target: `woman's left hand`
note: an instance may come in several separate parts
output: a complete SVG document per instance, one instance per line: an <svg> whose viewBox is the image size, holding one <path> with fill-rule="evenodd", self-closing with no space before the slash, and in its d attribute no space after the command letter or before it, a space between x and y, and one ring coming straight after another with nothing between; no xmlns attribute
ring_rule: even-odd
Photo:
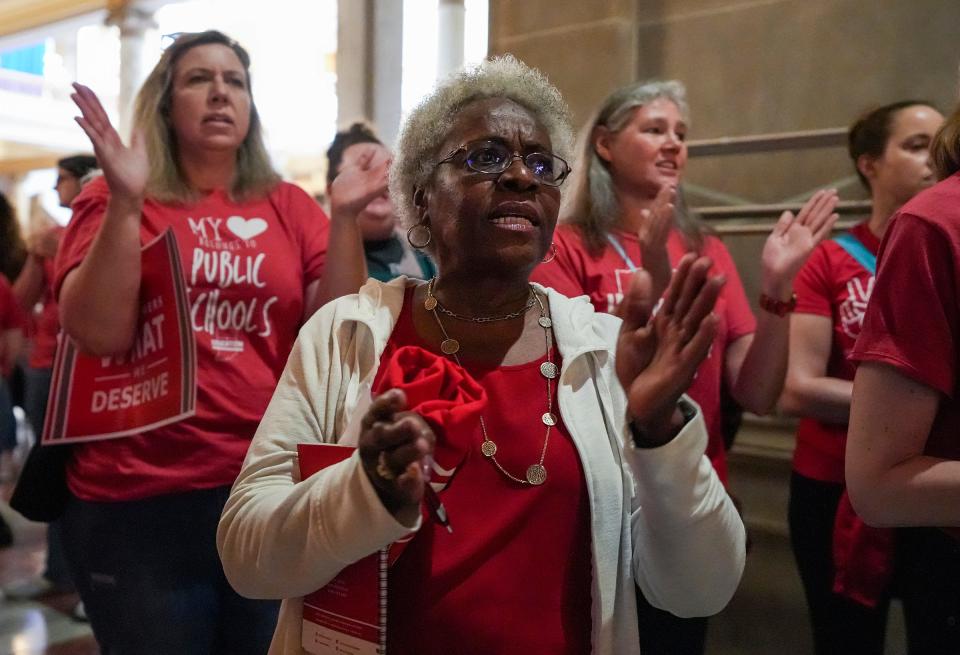
<svg viewBox="0 0 960 655"><path fill-rule="evenodd" d="M392 160L389 151L381 145L372 143L363 143L352 146L361 152L354 163L345 163L331 184L329 190L331 210L331 219L336 220L355 220L371 201L385 193L388 188L389 168Z"/></svg>
<svg viewBox="0 0 960 655"><path fill-rule="evenodd" d="M796 217L789 211L783 212L763 248L761 257L762 263L762 291L771 297L782 299L792 293L792 283L798 272L817 244L829 235L839 216L834 212L839 199L835 189L817 191L803 206Z"/></svg>
<svg viewBox="0 0 960 655"><path fill-rule="evenodd" d="M722 277L707 277L713 261L706 257L697 257L691 253L683 256L670 282L660 311L651 318L655 302L650 275L644 271L635 272L628 293L617 311L623 322L618 339L616 353L616 373L626 393L629 417L653 446L669 441L676 432L676 404L680 396L690 385L699 365L709 352L717 326L717 317L711 313L724 281Z"/></svg>

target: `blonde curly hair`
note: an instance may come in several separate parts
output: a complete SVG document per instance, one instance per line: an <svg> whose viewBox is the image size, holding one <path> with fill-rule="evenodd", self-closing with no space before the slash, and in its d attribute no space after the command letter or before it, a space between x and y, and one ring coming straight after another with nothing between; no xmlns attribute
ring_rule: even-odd
<svg viewBox="0 0 960 655"><path fill-rule="evenodd" d="M400 132L390 173L390 195L404 225L409 226L418 222L413 197L415 188L424 186L432 174L439 156L438 149L447 138L459 111L473 102L489 98L502 98L510 100L528 109L548 131L554 153L570 162L573 141L569 108L559 92L540 71L528 66L511 55L504 55L485 60L477 66L464 69L444 81L409 114Z"/></svg>

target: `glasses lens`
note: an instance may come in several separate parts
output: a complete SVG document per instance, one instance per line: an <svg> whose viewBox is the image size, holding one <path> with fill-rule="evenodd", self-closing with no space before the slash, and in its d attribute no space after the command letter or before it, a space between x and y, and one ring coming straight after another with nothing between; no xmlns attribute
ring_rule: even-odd
<svg viewBox="0 0 960 655"><path fill-rule="evenodd" d="M564 160L552 154L548 153L535 152L526 156L524 160L526 165L531 172L545 183L553 185L559 185L565 178L569 172L569 168Z"/></svg>
<svg viewBox="0 0 960 655"><path fill-rule="evenodd" d="M508 167L512 158L510 152L505 146L491 142L485 142L471 147L467 151L465 162L470 169L482 173L500 173Z"/></svg>

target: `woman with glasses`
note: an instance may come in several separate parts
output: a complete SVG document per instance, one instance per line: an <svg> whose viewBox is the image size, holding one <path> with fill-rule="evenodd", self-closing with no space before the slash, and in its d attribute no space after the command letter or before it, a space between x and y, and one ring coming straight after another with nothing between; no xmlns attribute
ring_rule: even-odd
<svg viewBox="0 0 960 655"><path fill-rule="evenodd" d="M598 311L614 312L626 293L633 273L642 267L652 274L656 291L665 288L670 271L689 251L711 257L713 274L726 278L715 311L718 321L714 344L687 392L702 407L709 434L706 451L722 481L727 482L727 469L720 411L722 383L726 383L734 400L747 410L763 415L773 409L782 388L787 362L789 313L794 307L793 278L815 245L828 234L837 217L832 213L837 201L835 192L817 192L796 216L785 211L764 246L761 259L760 321L754 318L734 263L723 243L684 208L678 192L687 162L686 138L690 123L684 87L677 81L637 83L617 90L604 101L583 133L577 176L555 239L556 256L535 271L533 279L570 297L586 294ZM641 633L645 653L703 653L706 634L706 620L678 622L641 600L642 618L651 628Z"/></svg>
<svg viewBox="0 0 960 655"><path fill-rule="evenodd" d="M276 619L277 604L240 598L225 580L215 547L215 528L228 493L302 322L327 300L358 289L366 276L355 219L360 209L385 188L387 163L368 160L340 174L349 183L333 193L331 221L303 190L281 181L270 165L250 87L250 61L245 50L222 33L181 34L165 51L138 95L131 146L123 144L93 92L78 84L73 98L83 114L77 120L93 144L104 177L89 183L73 203L74 214L58 255L57 286L63 330L85 351L99 356L126 353L133 345L140 311L141 247L172 227L184 269L197 355L196 415L137 435L75 445L66 475L73 497L62 519L64 550L103 653L262 653L266 650Z"/></svg>
<svg viewBox="0 0 960 655"><path fill-rule="evenodd" d="M744 561L744 528L704 453L706 435L699 410L681 395L712 341L716 318L710 313L722 282L707 275L710 261L691 256L681 262L660 312L653 320L649 275L637 274L623 307L623 321L529 282L530 271L550 252L570 140L566 105L544 76L510 57L493 59L448 80L411 113L402 131L391 174L391 191L413 244L431 252L439 272L431 281L370 282L358 294L327 305L304 326L224 511L217 539L227 576L243 595L285 598L271 653L301 653L302 596L328 583L345 565L403 538L410 540L388 572L387 653L638 653L634 584L658 603L681 615L711 614L724 606L737 586ZM488 403L458 429L444 430L410 409L402 389L384 390L361 416L356 454L300 482L296 444L339 441L364 394L407 347L463 376L461 386L481 387ZM439 521L420 517L428 475L436 476L450 451L440 495L452 533Z"/></svg>

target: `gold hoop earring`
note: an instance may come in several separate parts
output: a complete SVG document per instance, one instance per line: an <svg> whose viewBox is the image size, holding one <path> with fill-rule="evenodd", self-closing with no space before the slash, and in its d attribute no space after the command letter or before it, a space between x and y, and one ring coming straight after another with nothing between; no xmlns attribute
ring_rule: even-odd
<svg viewBox="0 0 960 655"><path fill-rule="evenodd" d="M432 241L432 233L428 225L421 222L410 227L406 233L406 237L409 244L414 248L420 250L424 249ZM426 232L425 238L422 242L413 240L417 237L423 237L423 231Z"/></svg>
<svg viewBox="0 0 960 655"><path fill-rule="evenodd" d="M550 248L549 257L545 259L541 260L541 263L545 264L550 262L554 260L557 254L558 250L556 244L552 242Z"/></svg>

